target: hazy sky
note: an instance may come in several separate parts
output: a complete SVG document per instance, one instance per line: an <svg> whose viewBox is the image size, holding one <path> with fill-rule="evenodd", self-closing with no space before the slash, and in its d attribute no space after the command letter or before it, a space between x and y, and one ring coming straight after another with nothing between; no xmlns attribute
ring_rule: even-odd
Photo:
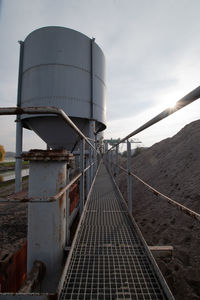
<svg viewBox="0 0 200 300"><path fill-rule="evenodd" d="M138 127L175 101L179 99L199 85L200 71L200 23L199 19L200 7L199 0L90 0L2 0L0 8L0 106L16 106L19 49L18 40L23 40L31 31L44 26L63 26L77 30L90 37L95 37L97 43L102 49L106 57L107 111L107 129L105 133L105 137L121 138ZM137 136L146 147L177 132L182 127L191 121L199 118L200 99L199 100L170 117ZM4 145L7 151L15 149L15 125L13 117L0 117L0 144ZM37 148L43 145L35 134L25 130L24 139L24 149Z"/></svg>

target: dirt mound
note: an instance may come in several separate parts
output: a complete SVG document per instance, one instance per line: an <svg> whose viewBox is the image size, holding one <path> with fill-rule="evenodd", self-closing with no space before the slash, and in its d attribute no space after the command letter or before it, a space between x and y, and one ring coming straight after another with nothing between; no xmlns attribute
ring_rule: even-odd
<svg viewBox="0 0 200 300"><path fill-rule="evenodd" d="M149 246L150 245L170 245L174 246L173 259L166 258L157 260L161 270L169 285L172 292L177 300L196 299L200 299L200 254L199 250L200 244L200 224L168 204L165 200L159 198L145 188L143 184L133 179L133 214ZM200 119L186 126L179 132L174 137L166 139L145 150L140 154L132 159L132 171L141 178L159 191L200 214ZM125 195L126 178L121 180L121 185Z"/></svg>
<svg viewBox="0 0 200 300"><path fill-rule="evenodd" d="M0 203L0 259L4 257L5 253L15 253L24 243L26 239L27 225L27 203L22 203L18 204L13 202L11 203ZM14 181L8 181L10 182L0 185L0 199L5 199L10 194L14 193ZM25 190L28 185L28 180L24 178L22 185Z"/></svg>

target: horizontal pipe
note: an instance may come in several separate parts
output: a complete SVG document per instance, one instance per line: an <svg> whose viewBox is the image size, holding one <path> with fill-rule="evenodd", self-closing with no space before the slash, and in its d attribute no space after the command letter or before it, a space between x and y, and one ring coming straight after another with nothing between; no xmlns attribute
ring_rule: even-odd
<svg viewBox="0 0 200 300"><path fill-rule="evenodd" d="M48 198L50 201L54 201L58 199L58 198L62 196L62 194L70 188L82 175L82 172L80 173L65 186L65 187L61 189L59 193L52 197ZM95 164L93 162L92 164L85 168L83 172L84 173Z"/></svg>
<svg viewBox="0 0 200 300"><path fill-rule="evenodd" d="M108 151L109 151L121 143L123 143L123 142L137 134L153 125L160 121L179 110L189 104L200 98L200 86L198 87L176 102L175 106L172 108L168 108L166 109L156 116L134 131L132 132L117 143L111 147Z"/></svg>
<svg viewBox="0 0 200 300"><path fill-rule="evenodd" d="M199 222L200 222L200 214L199 214L177 202L174 200L163 194L158 191L141 179L136 175L131 172L129 172L130 175L135 178L142 183L155 194L155 195L160 197L168 201L168 203L186 214ZM118 167L126 173L128 173L127 170L120 166Z"/></svg>
<svg viewBox="0 0 200 300"><path fill-rule="evenodd" d="M69 189L82 175L82 173L79 173L76 177L71 180L65 187L61 189L59 193L58 193L54 196L38 198L30 197L32 198L24 197L24 198L20 200L16 199L0 199L0 203L6 203L10 202L19 203L33 202L35 203L50 202L54 202L63 195L63 193ZM92 164L85 168L83 173L87 172L88 169L92 167L95 163L92 163Z"/></svg>
<svg viewBox="0 0 200 300"><path fill-rule="evenodd" d="M96 163L92 163L92 164L88 166L84 169L84 173L95 164Z"/></svg>
<svg viewBox="0 0 200 300"><path fill-rule="evenodd" d="M55 107L12 107L8 107L6 108L0 108L0 115L13 115L32 114L55 114L59 116L73 129L77 132L79 136L85 140L88 145L90 145L97 153L97 151L93 145L92 145L88 139L81 131L65 113L62 109Z"/></svg>
<svg viewBox="0 0 200 300"><path fill-rule="evenodd" d="M59 193L58 193L54 196L47 198L51 201L55 201L63 195L65 191L66 193L67 189L68 191L70 187L82 176L82 173L80 173L70 181L65 187L61 189Z"/></svg>

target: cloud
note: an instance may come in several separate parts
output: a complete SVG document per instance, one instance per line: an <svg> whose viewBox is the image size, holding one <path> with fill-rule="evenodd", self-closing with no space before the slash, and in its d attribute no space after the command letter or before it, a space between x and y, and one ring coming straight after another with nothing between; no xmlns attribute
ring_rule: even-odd
<svg viewBox="0 0 200 300"><path fill-rule="evenodd" d="M129 123L123 120L142 118L142 114L147 115L155 108L163 107L169 98L180 98L199 84L200 70L199 54L200 48L200 40L199 33L200 29L199 16L200 4L199 0L187 1L189 0L149 1L143 0L139 1L121 0L106 1L90 0L79 1L69 0L61 0L57 1L51 0L20 0L16 1L5 0L2 6L0 34L1 43L0 54L1 59L0 66L0 106L16 105L19 47L17 40L22 40L32 31L40 27L52 25L68 27L82 32L90 37L95 37L97 42L101 47L106 57L107 79L107 109L109 122L117 126L122 120L123 124ZM123 125L124 132L130 129ZM31 143L28 132L26 138ZM14 132L8 131L14 137Z"/></svg>

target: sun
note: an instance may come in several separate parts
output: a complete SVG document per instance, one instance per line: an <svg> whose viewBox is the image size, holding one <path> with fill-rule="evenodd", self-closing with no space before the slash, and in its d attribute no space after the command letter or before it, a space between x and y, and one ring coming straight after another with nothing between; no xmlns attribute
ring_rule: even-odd
<svg viewBox="0 0 200 300"><path fill-rule="evenodd" d="M176 107L177 101L175 100L171 100L170 102L169 100L167 104L168 108L172 109Z"/></svg>

